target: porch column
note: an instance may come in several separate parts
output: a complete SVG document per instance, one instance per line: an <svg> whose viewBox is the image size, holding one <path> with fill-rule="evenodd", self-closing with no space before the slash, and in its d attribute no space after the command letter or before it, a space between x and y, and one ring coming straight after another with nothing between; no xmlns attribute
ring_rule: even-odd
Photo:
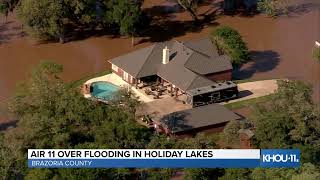
<svg viewBox="0 0 320 180"><path fill-rule="evenodd" d="M172 97L173 93L173 86L174 85L170 84L170 94Z"/></svg>
<svg viewBox="0 0 320 180"><path fill-rule="evenodd" d="M138 79L135 78L134 80L135 82L135 88L138 89Z"/></svg>
<svg viewBox="0 0 320 180"><path fill-rule="evenodd" d="M175 88L175 97L178 97L178 93L179 89L177 88Z"/></svg>

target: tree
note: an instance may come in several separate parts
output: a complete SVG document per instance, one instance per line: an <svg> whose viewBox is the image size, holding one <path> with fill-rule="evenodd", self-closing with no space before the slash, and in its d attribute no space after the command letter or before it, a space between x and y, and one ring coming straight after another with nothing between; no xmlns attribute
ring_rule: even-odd
<svg viewBox="0 0 320 180"><path fill-rule="evenodd" d="M142 106L142 104L138 97L135 94L130 88L131 87L122 87L121 89L116 92L113 96L112 100L109 102L113 105L119 107L117 108L122 108L128 110L134 114L135 114L136 110L139 106Z"/></svg>
<svg viewBox="0 0 320 180"><path fill-rule="evenodd" d="M104 18L106 23L109 24L116 24L119 28L120 34L125 35L134 35L136 32L136 28L135 28L138 23L140 23L141 15L142 15L141 6L143 1L141 0L119 0L117 1L104 1L104 3L106 7L105 18Z"/></svg>
<svg viewBox="0 0 320 180"><path fill-rule="evenodd" d="M98 5L96 0L64 0L64 8L65 8L67 12L66 14L67 18L78 26L83 27L81 28L85 27L90 26L88 27L92 27L97 23L95 23L99 14L96 8Z"/></svg>
<svg viewBox="0 0 320 180"><path fill-rule="evenodd" d="M1 160L1 172L7 176L13 178L25 174L27 178L46 178L68 179L72 177L92 177L105 177L111 179L128 176L128 170L93 169L87 170L57 170L53 169L47 170L32 170L26 168L26 151L30 148L144 148L152 135L148 129L135 123L133 117L132 110L123 109L116 105L106 106L105 104L85 99L81 93L76 89L69 89L66 84L62 81L59 75L62 71L62 66L49 62L43 62L32 73L31 79L22 85L22 89L16 93L10 104L9 109L19 120L17 127L6 132L3 138L0 148L1 152L0 156L7 157ZM10 156L6 155L10 152Z"/></svg>
<svg viewBox="0 0 320 180"><path fill-rule="evenodd" d="M20 0L0 0L0 14L4 14L6 17L7 18L9 12L12 12L17 5L19 4Z"/></svg>
<svg viewBox="0 0 320 180"><path fill-rule="evenodd" d="M268 104L257 107L253 121L255 128L254 142L258 148L298 148L301 150L302 162L318 163L320 150L319 151L320 139L320 127L319 129L320 120L319 107L314 104L312 100L312 93L311 86L299 81L279 81L278 84L279 87L276 93L271 100L272 104Z"/></svg>
<svg viewBox="0 0 320 180"><path fill-rule="evenodd" d="M196 168L192 168L190 169L185 169L185 174L186 172L185 179L188 180L199 180L197 179L206 180L215 180L222 175L223 175L223 170L221 169L217 169L211 168L213 169L205 168L200 168L194 169Z"/></svg>
<svg viewBox="0 0 320 180"><path fill-rule="evenodd" d="M199 0L176 0L176 1L181 7L187 11L195 22L198 22L199 20L197 16L197 12L198 4Z"/></svg>
<svg viewBox="0 0 320 180"><path fill-rule="evenodd" d="M0 3L0 14L4 14L6 18L7 21L7 17L9 12L9 6L7 2L3 0L1 0Z"/></svg>
<svg viewBox="0 0 320 180"><path fill-rule="evenodd" d="M65 8L63 0L23 0L17 10L17 14L19 19L20 19L27 29L27 30L31 35L40 39L46 40L53 39L58 39L62 42L64 42L64 37L66 14Z"/></svg>
<svg viewBox="0 0 320 180"><path fill-rule="evenodd" d="M233 120L228 123L224 129L222 134L221 134L223 142L225 143L225 146L235 147L239 145L240 141L239 137L240 123L239 121Z"/></svg>
<svg viewBox="0 0 320 180"><path fill-rule="evenodd" d="M282 14L287 14L288 12L288 8L289 0L258 0L257 7L257 8L260 12L264 12L265 13L269 16L274 17L278 16Z"/></svg>
<svg viewBox="0 0 320 180"><path fill-rule="evenodd" d="M250 179L251 171L250 169L238 168L236 169L225 169L224 175L221 177L219 177L219 180L229 180L233 179L240 180L246 180Z"/></svg>
<svg viewBox="0 0 320 180"><path fill-rule="evenodd" d="M296 174L295 173L292 177L292 180L299 180L303 179L314 180L320 179L320 168L315 166L314 164L310 163L305 163L304 165L303 163L301 170L300 168L300 173Z"/></svg>
<svg viewBox="0 0 320 180"><path fill-rule="evenodd" d="M115 26L119 27L119 31L121 35L131 36L132 40L132 47L134 44L134 37L139 33L137 32L138 28L137 27L142 23L143 19L142 11L141 8L143 1L144 0L123 0L113 1L105 0L104 3L105 7L104 22L106 24L117 25Z"/></svg>
<svg viewBox="0 0 320 180"><path fill-rule="evenodd" d="M312 76L314 76L314 83L316 86L317 84L320 89L320 81L318 77L320 76L320 70L318 70L317 65L316 63L320 63L320 45L319 47L316 43L316 47L313 48L312 54L314 59L316 59L315 65L313 66L314 72L312 73L316 74ZM320 91L318 94L318 99L320 102Z"/></svg>
<svg viewBox="0 0 320 180"><path fill-rule="evenodd" d="M245 42L242 39L241 35L235 30L230 27L224 26L216 29L211 32L210 35L213 42L214 42L218 49L220 54L225 54L230 56L232 61L233 65L240 65L248 61L250 58L247 46Z"/></svg>
<svg viewBox="0 0 320 180"><path fill-rule="evenodd" d="M320 47L314 47L314 48L312 52L313 57L318 61L320 62Z"/></svg>
<svg viewBox="0 0 320 180"><path fill-rule="evenodd" d="M302 179L315 180L320 178L320 172L319 167L317 167L311 163L305 163L301 165L301 168L297 169L289 169L281 168L267 169L257 168L252 171L251 178L255 180L266 179L285 179L298 180Z"/></svg>

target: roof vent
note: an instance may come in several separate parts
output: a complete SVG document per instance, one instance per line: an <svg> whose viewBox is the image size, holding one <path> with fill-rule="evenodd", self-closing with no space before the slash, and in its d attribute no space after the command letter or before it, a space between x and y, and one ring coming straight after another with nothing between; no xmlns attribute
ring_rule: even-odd
<svg viewBox="0 0 320 180"><path fill-rule="evenodd" d="M170 53L168 47L167 49L167 45L163 50L163 52L162 63L165 64L169 63L169 57Z"/></svg>

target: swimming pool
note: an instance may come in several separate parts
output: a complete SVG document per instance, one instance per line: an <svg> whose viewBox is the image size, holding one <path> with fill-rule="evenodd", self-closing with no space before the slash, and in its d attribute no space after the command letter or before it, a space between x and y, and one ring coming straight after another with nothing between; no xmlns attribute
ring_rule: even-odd
<svg viewBox="0 0 320 180"><path fill-rule="evenodd" d="M100 81L102 82L95 82L91 84L92 90L91 95L99 99L107 100L111 100L114 93L119 90L119 87L110 83Z"/></svg>

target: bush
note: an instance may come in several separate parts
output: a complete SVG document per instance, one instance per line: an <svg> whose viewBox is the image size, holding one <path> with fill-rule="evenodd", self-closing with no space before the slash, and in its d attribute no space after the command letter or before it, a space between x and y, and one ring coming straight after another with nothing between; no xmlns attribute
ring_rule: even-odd
<svg viewBox="0 0 320 180"><path fill-rule="evenodd" d="M320 62L320 47L316 47L314 48L312 53L314 58Z"/></svg>
<svg viewBox="0 0 320 180"><path fill-rule="evenodd" d="M283 14L288 14L289 12L288 13L289 4L289 0L258 0L257 7L258 11L265 13L269 16L271 17L275 17L280 15Z"/></svg>
<svg viewBox="0 0 320 180"><path fill-rule="evenodd" d="M7 10L8 12L8 7L6 3L2 2L0 2L0 14L6 14Z"/></svg>
<svg viewBox="0 0 320 180"><path fill-rule="evenodd" d="M261 12L266 13L268 16L275 17L277 13L276 13L277 11L275 2L272 0L259 0L257 4L257 9Z"/></svg>
<svg viewBox="0 0 320 180"><path fill-rule="evenodd" d="M228 123L224 129L221 135L221 137L223 141L225 146L228 147L234 147L239 146L240 143L239 134L238 130L239 131L241 127L240 126L240 122L238 121L233 120Z"/></svg>
<svg viewBox="0 0 320 180"><path fill-rule="evenodd" d="M232 61L233 66L234 65L240 65L250 60L248 49L246 44L242 39L241 35L235 30L229 27L220 27L211 32L211 37L214 42L216 45L220 54L226 54L230 56Z"/></svg>

